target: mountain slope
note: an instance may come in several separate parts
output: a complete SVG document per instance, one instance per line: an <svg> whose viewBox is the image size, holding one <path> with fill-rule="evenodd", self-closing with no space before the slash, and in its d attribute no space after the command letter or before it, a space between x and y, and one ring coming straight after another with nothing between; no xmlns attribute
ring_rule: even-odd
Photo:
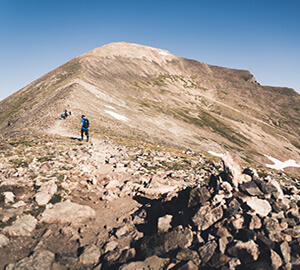
<svg viewBox="0 0 300 270"><path fill-rule="evenodd" d="M1 134L6 135L26 129L47 131L56 125L60 115L64 109L71 110L73 116L61 124L70 130L78 128L81 113L87 115L91 122L91 131L93 136L104 134L120 138L175 146L179 148L190 148L196 151L210 151L223 152L229 149L240 153L244 160L266 162L265 154L283 159L291 158L300 161L300 148L299 141L300 127L299 112L300 96L293 89L263 86L259 85L249 71L219 67L192 60L176 57L167 51L135 44L122 42L109 44L93 50L74 59L54 70L17 92L0 103L0 122ZM12 122L11 126L7 127L7 121Z"/></svg>

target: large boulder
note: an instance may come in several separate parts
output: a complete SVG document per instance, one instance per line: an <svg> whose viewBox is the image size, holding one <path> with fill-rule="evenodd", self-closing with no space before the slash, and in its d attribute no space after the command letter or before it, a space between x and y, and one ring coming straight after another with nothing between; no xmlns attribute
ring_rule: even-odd
<svg viewBox="0 0 300 270"><path fill-rule="evenodd" d="M24 216L17 217L16 221L10 226L4 228L2 232L7 233L12 236L30 236L32 231L34 230L37 224L37 219L30 215L22 215Z"/></svg>
<svg viewBox="0 0 300 270"><path fill-rule="evenodd" d="M66 201L59 203L55 204L52 208L47 209L41 214L41 218L40 221L42 222L49 223L62 222L60 223L72 222L76 223L85 221L87 219L91 218L95 216L95 212L91 207L77 204L70 201Z"/></svg>

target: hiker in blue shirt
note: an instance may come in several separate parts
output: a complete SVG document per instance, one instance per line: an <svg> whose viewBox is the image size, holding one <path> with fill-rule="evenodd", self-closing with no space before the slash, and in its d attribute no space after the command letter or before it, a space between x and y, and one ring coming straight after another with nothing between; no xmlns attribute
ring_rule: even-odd
<svg viewBox="0 0 300 270"><path fill-rule="evenodd" d="M89 140L89 129L88 131L89 125L89 120L83 115L82 114L81 127L81 140L83 140L84 133L87 137L87 143Z"/></svg>

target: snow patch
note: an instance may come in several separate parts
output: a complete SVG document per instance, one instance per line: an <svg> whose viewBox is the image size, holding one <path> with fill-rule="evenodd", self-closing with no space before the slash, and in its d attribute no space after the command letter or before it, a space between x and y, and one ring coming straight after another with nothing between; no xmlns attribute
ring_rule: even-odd
<svg viewBox="0 0 300 270"><path fill-rule="evenodd" d="M113 107L108 105L105 105L105 107L110 109L117 110Z"/></svg>
<svg viewBox="0 0 300 270"><path fill-rule="evenodd" d="M166 52L160 51L159 53L160 55L169 56L170 54Z"/></svg>
<svg viewBox="0 0 300 270"><path fill-rule="evenodd" d="M283 162L272 157L267 155L265 155L267 158L271 160L274 164L266 164L267 167L279 170L284 170L284 168L289 167L300 167L300 164L296 163L296 161L291 159Z"/></svg>
<svg viewBox="0 0 300 270"><path fill-rule="evenodd" d="M118 120L125 121L125 122L130 120L126 117L114 112L107 110L105 110L105 112Z"/></svg>
<svg viewBox="0 0 300 270"><path fill-rule="evenodd" d="M224 154L217 153L212 151L208 151L208 153L214 156L221 157L223 157Z"/></svg>

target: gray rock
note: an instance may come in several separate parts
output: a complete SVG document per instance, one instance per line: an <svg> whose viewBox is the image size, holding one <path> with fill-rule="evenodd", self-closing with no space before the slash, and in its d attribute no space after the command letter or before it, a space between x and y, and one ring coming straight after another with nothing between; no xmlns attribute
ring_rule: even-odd
<svg viewBox="0 0 300 270"><path fill-rule="evenodd" d="M103 246L104 253L106 253L115 249L118 247L118 242L114 241L109 241L111 242L107 242L104 246L104 248Z"/></svg>
<svg viewBox="0 0 300 270"><path fill-rule="evenodd" d="M244 183L239 186L239 189L245 193L249 194L251 196L259 196L263 195L262 191L259 188L254 181L252 181Z"/></svg>
<svg viewBox="0 0 300 270"><path fill-rule="evenodd" d="M223 214L223 210L221 205L212 209L211 208L210 206L205 206L201 207L192 219L194 223L198 228L199 231L202 231L207 229L216 222L222 218Z"/></svg>
<svg viewBox="0 0 300 270"><path fill-rule="evenodd" d="M276 269L275 270L279 269L282 265L283 264L282 261L281 257L273 250L270 250L270 257L271 265L272 269Z"/></svg>
<svg viewBox="0 0 300 270"><path fill-rule="evenodd" d="M247 201L247 205L256 212L256 213L262 217L264 217L268 215L271 212L272 208L270 204L267 200L259 199L255 197L250 197Z"/></svg>
<svg viewBox="0 0 300 270"><path fill-rule="evenodd" d="M178 268L175 269L182 270L198 270L198 266L196 265L195 264L193 261L189 261L187 262L183 265Z"/></svg>
<svg viewBox="0 0 300 270"><path fill-rule="evenodd" d="M188 248L192 243L193 239L193 235L192 231L188 228L183 228L182 226L178 226L164 236L164 249L167 253L168 251L177 249L178 247L183 248Z"/></svg>
<svg viewBox="0 0 300 270"><path fill-rule="evenodd" d="M99 261L100 255L101 255L100 251L98 247L92 244L93 245L91 245L84 247L83 253L80 255L79 260L83 265L93 265L98 263Z"/></svg>
<svg viewBox="0 0 300 270"><path fill-rule="evenodd" d="M125 263L134 258L136 254L136 250L133 248L129 248L131 249L127 249L123 250L118 260L119 263Z"/></svg>
<svg viewBox="0 0 300 270"><path fill-rule="evenodd" d="M1 248L8 245L9 241L9 240L5 235L1 234L0 235L0 248Z"/></svg>
<svg viewBox="0 0 300 270"><path fill-rule="evenodd" d="M25 258L13 265L13 267L8 269L19 270L50 270L51 266L55 259L55 254L47 250L37 250L29 257Z"/></svg>
<svg viewBox="0 0 300 270"><path fill-rule="evenodd" d="M154 256L149 257L147 258L143 261L132 262L121 266L119 269L120 270L140 270L144 269L151 270L155 270L162 269L169 264L169 259L161 258L158 257L154 255Z"/></svg>
<svg viewBox="0 0 300 270"><path fill-rule="evenodd" d="M289 263L291 259L291 254L290 256L291 250L291 249L289 245L286 241L285 241L280 244L280 249L281 253L284 263Z"/></svg>
<svg viewBox="0 0 300 270"><path fill-rule="evenodd" d="M34 198L38 205L45 205L50 201L52 197L57 191L57 187L54 180L50 180L50 181L42 183L42 184L35 195Z"/></svg>
<svg viewBox="0 0 300 270"><path fill-rule="evenodd" d="M34 230L37 224L37 221L33 216L29 215L23 215L25 216L17 217L17 218L15 222L10 226L4 228L2 232L7 233L12 236L30 236L32 231Z"/></svg>
<svg viewBox="0 0 300 270"><path fill-rule="evenodd" d="M176 258L177 260L182 261L193 261L195 265L200 265L201 261L199 256L197 252L197 251L192 250L188 249L182 249L177 253Z"/></svg>
<svg viewBox="0 0 300 270"><path fill-rule="evenodd" d="M209 264L211 266L216 269L219 269L230 261L231 258L224 254L217 253L215 252L211 258Z"/></svg>
<svg viewBox="0 0 300 270"><path fill-rule="evenodd" d="M202 264L206 264L210 260L214 253L218 245L217 244L215 241L212 241L208 242L203 246L199 248L199 252L198 250L201 260Z"/></svg>
<svg viewBox="0 0 300 270"><path fill-rule="evenodd" d="M5 204L12 203L14 203L15 197L15 196L12 192L8 191L7 192L3 192Z"/></svg>
<svg viewBox="0 0 300 270"><path fill-rule="evenodd" d="M211 195L207 188L204 186L199 188L197 187L191 190L189 197L188 207L193 207L200 203L201 204L203 205L206 202L211 198Z"/></svg>
<svg viewBox="0 0 300 270"><path fill-rule="evenodd" d="M170 223L171 223L173 216L171 215L166 215L164 216L159 218L158 221L157 227L159 232L166 232L172 227Z"/></svg>
<svg viewBox="0 0 300 270"><path fill-rule="evenodd" d="M252 215L250 218L249 228L250 230L259 229L262 227L262 223L260 218L256 215Z"/></svg>
<svg viewBox="0 0 300 270"><path fill-rule="evenodd" d="M248 263L253 262L257 260L260 253L259 250L258 245L252 240L251 240L247 242L237 241L236 240L232 247L229 247L227 250L228 254L232 257L236 257L237 258L244 263Z"/></svg>
<svg viewBox="0 0 300 270"><path fill-rule="evenodd" d="M58 203L53 206L53 208L46 209L41 215L41 217L40 221L43 222L47 223L51 223L62 222L60 223L69 222L75 223L78 222L82 222L89 218L94 217L95 215L95 211L91 208L88 206L81 205L69 201L65 201L65 202Z"/></svg>
<svg viewBox="0 0 300 270"><path fill-rule="evenodd" d="M78 259L76 254L73 252L69 252L71 253L57 253L55 254L55 258L56 262L58 262L63 265L68 266L72 265L76 263Z"/></svg>
<svg viewBox="0 0 300 270"><path fill-rule="evenodd" d="M116 229L116 230L115 234L117 238L120 238L129 234L129 228L125 225L124 225L120 227Z"/></svg>

